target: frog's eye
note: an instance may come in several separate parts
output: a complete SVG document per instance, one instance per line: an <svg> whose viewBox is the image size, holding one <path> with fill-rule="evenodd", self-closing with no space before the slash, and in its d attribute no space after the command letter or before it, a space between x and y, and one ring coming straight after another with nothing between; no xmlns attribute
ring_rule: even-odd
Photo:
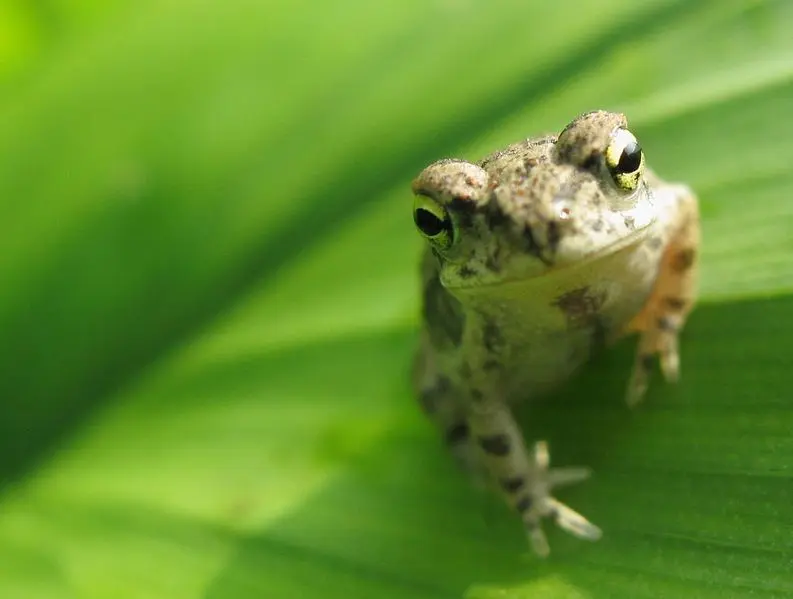
<svg viewBox="0 0 793 599"><path fill-rule="evenodd" d="M635 136L626 129L620 128L615 131L605 154L605 163L618 187L627 191L632 191L637 188L641 177L644 164L644 154Z"/></svg>
<svg viewBox="0 0 793 599"><path fill-rule="evenodd" d="M453 225L447 210L435 200L425 195L416 195L414 199L413 215L415 224L424 237L441 249L446 249L451 246L453 239Z"/></svg>

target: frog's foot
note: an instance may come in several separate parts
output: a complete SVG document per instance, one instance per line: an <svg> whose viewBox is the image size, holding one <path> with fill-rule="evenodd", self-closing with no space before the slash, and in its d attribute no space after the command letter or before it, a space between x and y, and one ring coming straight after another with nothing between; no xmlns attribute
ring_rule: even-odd
<svg viewBox="0 0 793 599"><path fill-rule="evenodd" d="M626 402L633 407L642 400L648 387L648 378L656 357L660 359L661 370L667 382L677 382L680 374L680 362L678 346L678 338L695 300L698 271L698 252L700 240L700 232L696 199L687 188L681 186L676 194L675 214L672 224L672 235L660 263L659 272L652 292L643 310L629 325L628 331L637 331L641 334L632 373L626 393Z"/></svg>
<svg viewBox="0 0 793 599"><path fill-rule="evenodd" d="M680 374L680 363L678 343L679 332L682 325L682 319L668 314L657 318L655 326L643 332L640 338L631 375L626 393L626 403L632 407L641 402L647 390L649 375L657 356L659 360L662 373L667 382L673 383L678 381Z"/></svg>
<svg viewBox="0 0 793 599"><path fill-rule="evenodd" d="M549 469L549 454L546 442L540 441L535 446L532 474L525 489L518 489L515 495L515 508L521 514L530 542L535 553L541 557L546 557L550 551L546 537L541 526L541 519L547 517L553 518L560 527L570 533L585 540L596 541L601 537L601 530L584 517L551 496L550 492L554 488L572 484L586 480L592 472L587 468L575 467Z"/></svg>

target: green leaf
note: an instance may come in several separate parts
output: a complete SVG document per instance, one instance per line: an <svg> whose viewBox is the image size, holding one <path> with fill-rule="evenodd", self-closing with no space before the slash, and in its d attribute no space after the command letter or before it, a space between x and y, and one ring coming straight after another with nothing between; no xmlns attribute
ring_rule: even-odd
<svg viewBox="0 0 793 599"><path fill-rule="evenodd" d="M76 598L419 597L519 598L789 597L793 591L793 413L790 409L793 284L792 202L793 3L758 0L528 3L523 0L486 2L193 2L139 2L104 15L102 25L64 38L58 51L0 100L0 281L0 452L0 596ZM689 183L700 196L704 230L702 300L683 336L681 384L667 387L657 375L645 404L629 412L621 400L634 346L629 340L597 359L560 393L521 412L528 437L549 439L555 463L591 465L594 478L561 496L605 530L601 542L587 544L547 526L553 553L544 563L531 556L520 526L496 497L476 491L454 466L412 399L408 376L418 325L417 259L421 243L411 226L409 181L425 163L445 155L474 158L522 137L557 130L578 113L599 107L625 111L659 175Z"/></svg>

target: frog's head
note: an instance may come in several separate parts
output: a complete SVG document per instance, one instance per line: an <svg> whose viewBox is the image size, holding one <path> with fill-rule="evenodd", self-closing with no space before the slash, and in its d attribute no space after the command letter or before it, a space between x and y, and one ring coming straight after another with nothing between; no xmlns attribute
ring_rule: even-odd
<svg viewBox="0 0 793 599"><path fill-rule="evenodd" d="M639 143L629 130L624 115L599 111L586 114L573 121L559 134L523 141L491 155L478 164L448 159L430 164L414 181L414 222L440 262L442 282L449 288L471 287L530 278L614 251L636 240L655 219L651 190L645 178L644 155Z"/></svg>

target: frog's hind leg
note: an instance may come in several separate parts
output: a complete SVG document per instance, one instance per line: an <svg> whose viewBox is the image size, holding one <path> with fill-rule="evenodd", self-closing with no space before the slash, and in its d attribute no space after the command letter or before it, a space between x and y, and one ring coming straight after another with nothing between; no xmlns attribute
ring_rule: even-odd
<svg viewBox="0 0 793 599"><path fill-rule="evenodd" d="M626 402L632 406L638 404L644 396L648 385L648 377L656 356L659 357L662 373L667 381L674 382L679 378L679 360L678 339L687 317L696 301L698 269L698 256L701 237L697 199L687 187L674 187L674 208L670 231L670 237L661 260L658 274L654 288L643 310L628 326L628 332L638 331L640 336L633 369L626 394Z"/></svg>

